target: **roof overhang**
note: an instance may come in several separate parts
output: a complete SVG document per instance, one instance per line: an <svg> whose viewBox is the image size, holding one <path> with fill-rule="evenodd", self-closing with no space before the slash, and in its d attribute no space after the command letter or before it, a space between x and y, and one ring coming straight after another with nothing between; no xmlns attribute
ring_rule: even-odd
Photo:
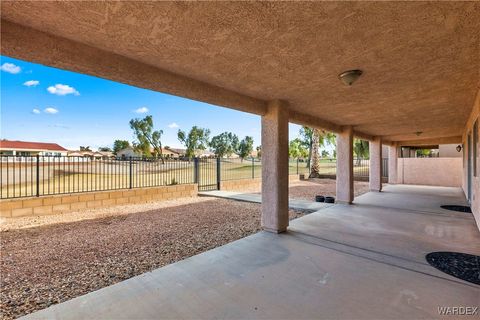
<svg viewBox="0 0 480 320"><path fill-rule="evenodd" d="M115 2L23 2L1 2L1 53L8 56L82 73L260 115L265 114L267 102L276 99L287 101L292 122L339 132L346 126L353 126L356 136L368 139L379 135L388 143L447 138L461 135L479 89L480 69L480 2L302 2L257 3L249 2ZM358 68L365 72L353 86L347 87L336 77L343 71Z"/></svg>

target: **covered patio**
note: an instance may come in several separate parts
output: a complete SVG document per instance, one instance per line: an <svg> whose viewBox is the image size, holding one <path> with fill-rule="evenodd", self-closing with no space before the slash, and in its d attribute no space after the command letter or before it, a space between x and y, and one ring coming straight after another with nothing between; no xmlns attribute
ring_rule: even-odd
<svg viewBox="0 0 480 320"><path fill-rule="evenodd" d="M466 204L465 199L460 189L450 188L410 186L387 186L383 193L368 193L359 197L353 205L334 205L293 221L288 232L280 235L262 232L201 254L27 316L24 319L145 319L149 318L190 319L239 319L308 319L317 318L340 319L430 319L439 317L439 307L478 306L480 289L475 285L445 274L430 266L424 258L427 253L435 251L457 251L480 255L480 235L471 214L447 211L438 206L447 203Z"/></svg>
<svg viewBox="0 0 480 320"><path fill-rule="evenodd" d="M438 306L478 306L479 287L440 272L426 264L425 255L433 251L455 251L480 255L480 145L478 137L480 106L480 4L476 2L284 2L280 3L222 2L183 3L167 2L25 2L1 2L1 54L259 115L262 127L262 226L265 231L185 260L30 315L30 318L274 318L433 318L439 316ZM337 171L336 204L297 220L289 226L288 211L288 122L336 132ZM443 143L460 144L463 154L462 188L421 187L397 185L399 148L404 145L417 146ZM370 141L370 193L354 199L353 137ZM389 187L382 186L382 145L389 146ZM442 204L470 205L474 214L450 213L438 207ZM344 85L339 74L360 69L362 75L352 85Z"/></svg>

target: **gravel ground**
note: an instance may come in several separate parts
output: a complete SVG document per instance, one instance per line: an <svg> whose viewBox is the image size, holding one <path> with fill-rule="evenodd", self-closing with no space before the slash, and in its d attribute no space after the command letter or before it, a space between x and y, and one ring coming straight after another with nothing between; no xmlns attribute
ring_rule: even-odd
<svg viewBox="0 0 480 320"><path fill-rule="evenodd" d="M223 199L193 198L180 205L177 200L175 206L166 204L154 210L145 212L146 208L155 204L146 205L137 207L138 212L127 214L123 212L114 216L114 212L110 209L93 213L83 213L72 214L75 219L88 218L82 221L66 222L65 218L53 218L46 223L64 222L30 228L24 228L28 223L16 226L21 228L14 231L12 226L7 230L0 233L1 247L0 311L2 319L12 319L115 283L244 237L260 230L260 205ZM290 210L291 220L303 214ZM30 221L30 225L38 225L38 221L34 222Z"/></svg>
<svg viewBox="0 0 480 320"><path fill-rule="evenodd" d="M289 188L289 198L298 199L302 199L306 200L315 201L315 196L318 195L331 196L336 197L336 180L330 179L310 179L308 180L303 180L290 183ZM354 190L355 196L358 196L369 191L369 182L354 181ZM260 193L260 189L256 188L243 189L242 192L256 193Z"/></svg>
<svg viewBox="0 0 480 320"><path fill-rule="evenodd" d="M44 225L80 221L90 219L95 219L113 216L126 215L126 214L149 211L162 208L168 208L181 205L203 202L210 200L209 198L199 197L189 197L172 200L152 202L139 204L131 204L108 207L104 208L88 209L84 209L66 214L60 214L43 216L39 216L15 218L0 218L0 231L14 230L19 229L36 227Z"/></svg>
<svg viewBox="0 0 480 320"><path fill-rule="evenodd" d="M330 179L308 179L310 180L300 181L291 184L289 188L289 197L296 199L302 199L314 201L316 195L332 196L335 197L336 195L336 180ZM354 190L355 196L358 196L369 191L369 182L354 181Z"/></svg>

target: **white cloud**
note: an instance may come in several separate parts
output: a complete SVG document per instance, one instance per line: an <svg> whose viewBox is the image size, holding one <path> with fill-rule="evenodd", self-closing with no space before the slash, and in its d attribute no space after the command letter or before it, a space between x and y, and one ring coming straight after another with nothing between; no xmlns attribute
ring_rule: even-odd
<svg viewBox="0 0 480 320"><path fill-rule="evenodd" d="M26 81L23 85L28 86L26 87L30 87L34 86L33 87L37 86L40 82L36 80L28 80L30 81Z"/></svg>
<svg viewBox="0 0 480 320"><path fill-rule="evenodd" d="M20 67L15 65L16 64L8 63L4 63L0 68L1 70L12 74L16 74L21 72L21 68Z"/></svg>
<svg viewBox="0 0 480 320"><path fill-rule="evenodd" d="M32 110L32 113L36 114L40 114L41 112L39 109L35 108Z"/></svg>
<svg viewBox="0 0 480 320"><path fill-rule="evenodd" d="M77 96L81 94L74 88L68 85L60 84L56 84L55 86L51 86L47 88L47 91L51 93L56 95L63 96L70 94L76 95Z"/></svg>
<svg viewBox="0 0 480 320"><path fill-rule="evenodd" d="M177 128L180 126L176 123L174 122L170 124L169 123L168 127L174 129L172 128Z"/></svg>
<svg viewBox="0 0 480 320"><path fill-rule="evenodd" d="M55 114L59 112L58 110L52 107L46 107L48 108L44 109L44 112L50 114Z"/></svg>
<svg viewBox="0 0 480 320"><path fill-rule="evenodd" d="M139 108L135 110L134 111L134 112L139 114L144 113L150 112L148 111L150 110L146 107L142 107L140 108Z"/></svg>

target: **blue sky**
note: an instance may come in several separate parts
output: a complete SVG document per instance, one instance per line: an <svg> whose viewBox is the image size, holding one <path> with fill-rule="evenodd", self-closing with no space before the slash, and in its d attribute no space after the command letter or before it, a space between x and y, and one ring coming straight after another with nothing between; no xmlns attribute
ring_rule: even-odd
<svg viewBox="0 0 480 320"><path fill-rule="evenodd" d="M182 147L177 138L177 129L188 130L194 125L211 129L211 136L227 131L235 132L241 139L247 135L254 137L254 146L261 144L260 117L254 115L191 100L126 85L94 77L27 62L0 55L1 97L1 129L0 134L2 139L48 142L55 142L69 149L78 149L80 145L89 145L95 150L101 146L111 146L115 139L135 140L128 125L130 119L152 115L156 129L164 130L163 144L173 147ZM298 136L299 126L290 124L290 139Z"/></svg>

